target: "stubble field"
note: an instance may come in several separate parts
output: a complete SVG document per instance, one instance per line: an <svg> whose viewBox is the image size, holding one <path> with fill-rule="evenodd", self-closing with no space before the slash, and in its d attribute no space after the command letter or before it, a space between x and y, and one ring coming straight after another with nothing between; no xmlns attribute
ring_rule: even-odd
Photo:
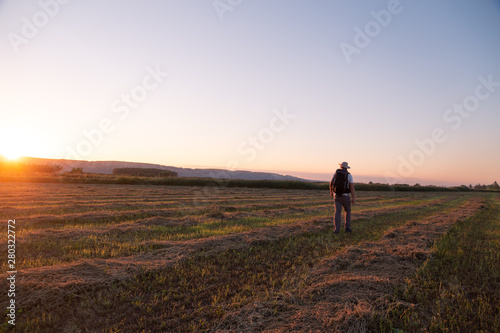
<svg viewBox="0 0 500 333"><path fill-rule="evenodd" d="M332 227L333 204L327 191L121 185L2 183L0 187L0 214L4 239L1 243L2 253L7 253L7 220L16 219L16 332L129 332L230 331L234 332L349 331L353 332L434 329L438 331L443 327L459 327L475 320L480 330L498 331L499 294L494 287L499 281L499 194L428 192L358 192L357 203L353 209L353 234L334 234ZM452 317L457 308L481 306L483 322L478 324L473 311L465 316ZM464 286L455 283L452 276L459 275L461 269L468 269L474 278ZM8 290L6 282L7 260L2 260L2 290ZM1 331L12 330L6 318ZM455 295L463 299L462 303L453 306ZM463 246L478 246L463 254ZM461 255L466 259L456 263L450 262ZM451 276L438 277L449 268ZM452 299L443 305L442 297Z"/></svg>

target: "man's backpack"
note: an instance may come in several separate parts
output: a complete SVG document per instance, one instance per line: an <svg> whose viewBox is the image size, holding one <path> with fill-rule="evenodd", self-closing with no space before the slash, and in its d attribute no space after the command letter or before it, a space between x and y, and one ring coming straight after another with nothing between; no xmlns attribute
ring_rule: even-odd
<svg viewBox="0 0 500 333"><path fill-rule="evenodd" d="M342 195L345 193L350 193L349 178L348 180L349 174L349 172L345 169L337 169L330 183L330 190L331 194L335 193L337 195Z"/></svg>

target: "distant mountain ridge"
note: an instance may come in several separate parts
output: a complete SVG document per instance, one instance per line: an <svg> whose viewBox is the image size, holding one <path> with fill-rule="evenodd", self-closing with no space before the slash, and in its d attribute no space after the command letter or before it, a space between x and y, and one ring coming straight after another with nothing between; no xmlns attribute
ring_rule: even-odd
<svg viewBox="0 0 500 333"><path fill-rule="evenodd" d="M176 172L179 177L190 177L203 178L226 179L261 180L283 180L308 181L308 180L288 175L282 175L274 173L245 171L241 170L234 171L222 169L210 169L188 168L177 167L148 163L129 162L117 161L89 161L58 159L51 159L28 157L23 157L18 160L23 163L44 164L60 165L64 168L60 172L68 172L75 168L82 168L84 173L112 174L114 168L154 168Z"/></svg>

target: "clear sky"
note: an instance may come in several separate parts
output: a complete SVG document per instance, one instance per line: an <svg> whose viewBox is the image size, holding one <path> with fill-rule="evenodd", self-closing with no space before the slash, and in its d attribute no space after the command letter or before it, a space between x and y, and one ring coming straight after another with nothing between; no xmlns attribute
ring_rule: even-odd
<svg viewBox="0 0 500 333"><path fill-rule="evenodd" d="M34 1L0 0L0 155L146 162L185 167L211 167L274 172L324 180L328 179L341 161L348 161L355 180L452 185L500 182L500 0L391 0L387 1L307 0L154 0L146 1L46 0Z"/></svg>

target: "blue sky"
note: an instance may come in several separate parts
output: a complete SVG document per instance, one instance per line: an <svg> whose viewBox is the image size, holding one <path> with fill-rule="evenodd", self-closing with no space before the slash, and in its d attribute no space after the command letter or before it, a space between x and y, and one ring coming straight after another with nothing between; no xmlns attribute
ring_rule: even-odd
<svg viewBox="0 0 500 333"><path fill-rule="evenodd" d="M328 179L340 161L348 161L357 180L369 181L446 184L492 183L499 180L500 158L498 153L500 114L500 3L492 0L466 1L395 0L387 1L249 1L245 0L195 1L26 1L2 0L0 6L0 101L0 154L93 160L119 160L147 162L178 166L214 167L278 172L316 179ZM340 46L348 44L358 50L347 57ZM452 107L465 104L474 111L455 112Z"/></svg>

